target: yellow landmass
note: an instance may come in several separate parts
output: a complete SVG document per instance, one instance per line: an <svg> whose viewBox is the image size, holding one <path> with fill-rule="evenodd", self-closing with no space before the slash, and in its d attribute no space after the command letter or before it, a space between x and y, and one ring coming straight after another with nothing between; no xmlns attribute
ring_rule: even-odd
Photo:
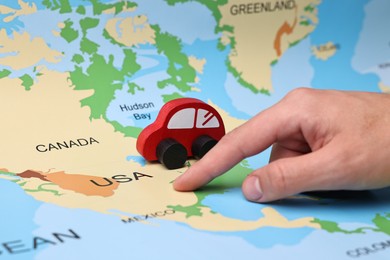
<svg viewBox="0 0 390 260"><path fill-rule="evenodd" d="M12 172L20 173L30 170L46 173L46 178L59 185L52 185L48 191L39 188L48 181L38 177L24 178L22 187L35 199L71 208L86 208L107 214L117 214L120 218L128 214L143 215L166 209L169 205L187 207L198 203L198 197L192 192L182 193L176 192L172 187L172 181L185 170L167 170L158 163L149 163L145 166L125 159L130 155L138 155L135 147L136 140L116 131L104 119L90 120L90 108L79 105L81 100L91 95L93 91L75 91L68 80L69 74L49 71L41 67L42 75L31 90L25 91L19 80L5 77L0 80L0 96L4 97L0 103L0 111L9 111L0 115L2 126L0 138L1 148L0 153L1 163L0 168L5 168ZM264 226L293 227L316 227L311 222L311 218L288 221L272 209L263 209L263 216L259 213L259 221L245 221L229 218L202 207L202 217L188 217L183 211L164 217L167 219L185 223L195 228L205 230L251 230ZM88 181L94 176L113 180L115 175L131 178L131 180L119 182L108 188L114 188L114 194L106 197L92 195L99 194L98 187L90 188ZM54 149L49 152L40 152L36 150L37 145L46 145L88 137L92 137L100 143L72 148ZM227 130L235 128L242 121L236 120L218 108L224 118ZM74 184L68 183L76 178L81 190L75 190ZM145 174L152 177L134 177L134 172ZM84 195L87 189L95 189L91 196ZM113 209L123 213L113 213ZM58 173L52 176L48 173ZM74 178L69 177L73 174Z"/></svg>
<svg viewBox="0 0 390 260"><path fill-rule="evenodd" d="M148 22L147 16L142 15L138 15L140 16L121 18L113 18L107 21L105 28L109 35L114 38L118 42L123 44L126 46L136 46L140 44L144 44L148 43L153 44L155 43L155 33Z"/></svg>
<svg viewBox="0 0 390 260"><path fill-rule="evenodd" d="M189 59L189 63L198 73L202 74L203 72L204 66L206 63L206 59L199 59L194 56L189 56L188 59Z"/></svg>
<svg viewBox="0 0 390 260"><path fill-rule="evenodd" d="M204 65L206 64L206 59L199 59L193 56L189 56L188 59L189 59L189 63L198 73L202 74L203 72ZM195 81L195 83L199 83L200 80L198 76L196 76Z"/></svg>
<svg viewBox="0 0 390 260"><path fill-rule="evenodd" d="M279 10L271 12L262 11L264 12L245 14L232 14L232 6L249 5L253 6L254 2L249 2L246 0L237 0L220 7L222 17L219 24L220 27L227 26L234 27L233 36L235 40L235 44L229 56L229 60L232 66L239 73L241 78L258 89L272 90L271 73L271 62L278 60L283 53L289 48L290 44L297 42L313 31L317 22L317 11L305 11L305 7L309 5L314 7L320 3L320 0L311 0L293 1L296 8ZM221 39L222 44L230 42L231 32L225 32ZM273 5L276 1L266 1ZM312 21L312 23L304 23L308 20ZM251 13L255 9L252 8Z"/></svg>
<svg viewBox="0 0 390 260"><path fill-rule="evenodd" d="M11 38L8 36L5 29L0 29L0 65L8 66L15 70L19 70L25 68L36 65L38 63L43 60L45 60L50 63L58 63L63 55L59 52L51 49L48 46L42 38L35 38L31 39L30 35L26 32L20 33L14 31Z"/></svg>
<svg viewBox="0 0 390 260"><path fill-rule="evenodd" d="M231 37L235 35L229 32L225 31L224 31L220 38L220 42L224 45L225 45L225 46L230 44L231 42Z"/></svg>
<svg viewBox="0 0 390 260"><path fill-rule="evenodd" d="M383 93L389 93L390 95L390 86L385 85L383 82L380 82L379 85L379 87Z"/></svg>
<svg viewBox="0 0 390 260"><path fill-rule="evenodd" d="M15 9L2 5L0 5L0 14L6 14L4 15L10 14L4 18L3 19L4 22L10 22L14 20L16 18L20 16L25 15L31 14L37 12L37 8L35 3L25 3L24 1L20 0L18 0L18 3L20 7L20 9Z"/></svg>
<svg viewBox="0 0 390 260"><path fill-rule="evenodd" d="M312 52L314 56L318 59L324 60L324 61L329 59L330 57L334 56L337 50L337 49L336 45L332 42L328 42L328 43L318 46L313 46L312 48Z"/></svg>

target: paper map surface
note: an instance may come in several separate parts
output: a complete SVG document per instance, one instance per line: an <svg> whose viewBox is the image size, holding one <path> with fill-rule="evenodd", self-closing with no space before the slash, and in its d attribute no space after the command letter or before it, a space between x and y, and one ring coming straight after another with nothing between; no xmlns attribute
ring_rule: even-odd
<svg viewBox="0 0 390 260"><path fill-rule="evenodd" d="M270 204L257 204L246 201L241 192L241 184L247 174L267 163L269 151L244 161L199 191L180 193L173 190L171 182L197 161L190 159L184 168L169 171L158 163L146 162L138 153L135 146L140 131L155 120L160 108L168 101L180 97L195 97L211 105L220 112L228 132L278 101L291 90L303 86L314 88L390 92L390 2L386 0L283 0L279 1L217 0L144 0L122 1L84 0L4 0L0 5L0 259L184 259L247 259L390 259L390 190L302 194Z"/></svg>

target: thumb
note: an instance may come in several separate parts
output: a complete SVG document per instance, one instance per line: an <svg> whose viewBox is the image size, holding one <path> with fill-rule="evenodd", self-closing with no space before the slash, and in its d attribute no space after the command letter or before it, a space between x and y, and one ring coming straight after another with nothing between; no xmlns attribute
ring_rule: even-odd
<svg viewBox="0 0 390 260"><path fill-rule="evenodd" d="M274 161L266 166L256 170L249 175L245 180L242 187L244 195L248 200L258 202L269 202L307 191L322 190L331 190L340 189L345 186L345 178L340 178L341 172L341 168L339 163L340 159L335 159L336 155L330 156L326 147L315 152L295 157L285 158Z"/></svg>

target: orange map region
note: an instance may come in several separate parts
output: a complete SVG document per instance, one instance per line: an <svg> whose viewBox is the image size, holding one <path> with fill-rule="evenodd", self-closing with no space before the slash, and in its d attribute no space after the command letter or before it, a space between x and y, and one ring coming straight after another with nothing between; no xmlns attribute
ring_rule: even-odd
<svg viewBox="0 0 390 260"><path fill-rule="evenodd" d="M279 29L276 35L274 43L274 48L278 57L280 57L282 53L281 46L281 40L284 34L288 35L292 33L297 22L297 18L295 18L294 21L293 25L291 27L290 24L288 22L284 22L282 26Z"/></svg>
<svg viewBox="0 0 390 260"><path fill-rule="evenodd" d="M69 190L89 196L97 196L108 197L113 195L115 190L119 187L119 183L112 180L112 184L108 186L98 186L93 183L105 183L107 182L106 178L99 177L95 176L82 175L78 174L67 174L63 171L59 172L55 172L48 174L43 174L43 173L31 170L27 170L17 175L23 178L37 178L41 180L51 182L57 185L63 189Z"/></svg>

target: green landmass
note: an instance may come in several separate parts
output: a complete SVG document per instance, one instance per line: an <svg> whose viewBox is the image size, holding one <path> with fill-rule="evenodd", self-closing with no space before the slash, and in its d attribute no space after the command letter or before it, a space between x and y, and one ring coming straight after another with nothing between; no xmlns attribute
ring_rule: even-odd
<svg viewBox="0 0 390 260"><path fill-rule="evenodd" d="M6 69L4 69L0 71L0 79L4 78L10 75L11 73L12 72Z"/></svg>
<svg viewBox="0 0 390 260"><path fill-rule="evenodd" d="M223 31L224 31L232 33L234 33L234 27L230 25L223 25L223 26L219 28Z"/></svg>
<svg viewBox="0 0 390 260"><path fill-rule="evenodd" d="M308 4L310 5L307 5L304 9L304 11L312 13L315 9L312 5Z"/></svg>
<svg viewBox="0 0 390 260"><path fill-rule="evenodd" d="M306 20L302 21L299 23L299 24L303 26L309 26L311 24L310 21Z"/></svg>
<svg viewBox="0 0 390 260"><path fill-rule="evenodd" d="M191 90L191 83L195 83L196 75L196 71L191 65L190 67L188 56L182 52L182 45L180 40L176 37L167 33L162 33L159 27L153 24L152 28L156 31L155 35L156 47L159 54L163 53L168 59L168 67L167 72L170 78L158 82L157 84L159 88L163 88L170 85L176 86L180 91L186 92Z"/></svg>
<svg viewBox="0 0 390 260"><path fill-rule="evenodd" d="M59 0L61 6L60 11L61 14L67 13L71 13L72 11L71 5L70 4L68 0Z"/></svg>
<svg viewBox="0 0 390 260"><path fill-rule="evenodd" d="M114 66L114 56L110 54L108 62L104 57L94 52L90 60L91 62L85 73L80 66L76 66L74 71L70 71L70 78L74 85L76 90L80 90L93 89L95 94L81 101L82 106L89 106L91 109L91 119L97 119L101 117L105 117L105 112L110 103L114 98L115 91L122 88L125 77L129 77L141 68L139 64L137 64L135 53L129 49L123 50L125 56L121 68L119 69Z"/></svg>
<svg viewBox="0 0 390 260"><path fill-rule="evenodd" d="M358 228L354 230L347 230L340 228L338 223L332 221L328 221L322 220L315 218L312 222L320 225L322 229L330 233L334 233L355 234L364 234L365 230L369 230L377 232L386 233L384 234L390 235L390 213L388 213L384 215L376 214L376 215L372 221L373 223L376 227L364 227Z"/></svg>
<svg viewBox="0 0 390 260"><path fill-rule="evenodd" d="M81 15L85 15L86 14L86 10L84 6L80 5L76 10L77 13Z"/></svg>
<svg viewBox="0 0 390 260"><path fill-rule="evenodd" d="M276 65L278 63L278 59L273 60L270 64L272 66Z"/></svg>
<svg viewBox="0 0 390 260"><path fill-rule="evenodd" d="M114 9L116 14L120 13L126 6L128 8L137 7L137 4L129 1L121 1L116 3L110 4L104 4L99 2L99 0L88 0L92 3L93 7L93 14L95 15L99 15L103 13L104 11L115 8Z"/></svg>
<svg viewBox="0 0 390 260"><path fill-rule="evenodd" d="M85 61L82 55L78 54L76 54L72 57L72 61L78 64L80 64L84 62Z"/></svg>
<svg viewBox="0 0 390 260"><path fill-rule="evenodd" d="M388 235L390 235L390 213L388 213L383 216L379 214L377 214L373 220L373 223L376 225L377 229L373 231L377 231L382 232Z"/></svg>
<svg viewBox="0 0 390 260"><path fill-rule="evenodd" d="M78 38L78 31L72 28L73 22L69 19L64 22L65 26L61 31L60 34L62 38L63 38L69 43L73 41Z"/></svg>
<svg viewBox="0 0 390 260"><path fill-rule="evenodd" d="M363 232L364 228L359 228L355 230L349 231L350 230L345 230L339 227L338 223L335 222L322 220L316 218L311 222L319 224L321 227L321 229L325 230L330 233L335 233L354 234L358 233L360 234L365 233Z"/></svg>
<svg viewBox="0 0 390 260"><path fill-rule="evenodd" d="M226 49L226 45L222 43L221 38L218 40L217 48L218 50L223 51Z"/></svg>
<svg viewBox="0 0 390 260"><path fill-rule="evenodd" d="M26 74L25 74L18 79L22 80L22 84L21 85L25 87L26 90L31 90L31 86L34 84L34 80L33 79L30 75Z"/></svg>
<svg viewBox="0 0 390 260"><path fill-rule="evenodd" d="M97 52L99 45L96 43L92 41L85 37L83 37L80 43L80 49L83 53L87 53L91 55Z"/></svg>
<svg viewBox="0 0 390 260"><path fill-rule="evenodd" d="M222 38L219 38L218 44L217 47L218 50L223 51L227 48L227 45L223 43L222 42ZM229 44L232 50L233 49L234 49L236 45L236 41L235 37L231 36L229 38Z"/></svg>
<svg viewBox="0 0 390 260"><path fill-rule="evenodd" d="M183 96L176 92L171 94L166 94L162 95L163 99L163 102L166 103L170 101L178 98L182 98Z"/></svg>
<svg viewBox="0 0 390 260"><path fill-rule="evenodd" d="M192 217L193 216L197 216L201 217L202 215L201 211L201 207L197 207L191 206L184 207L180 205L175 205L177 206L168 206L167 208L173 209L174 211L178 212L182 212L186 213L186 218Z"/></svg>
<svg viewBox="0 0 390 260"><path fill-rule="evenodd" d="M94 28L98 26L100 20L95 18L94 18L87 17L80 20L80 26L82 30L83 36L85 36L88 29Z"/></svg>
<svg viewBox="0 0 390 260"><path fill-rule="evenodd" d="M133 82L128 82L128 88L129 86L128 93L129 93L134 95L137 89L139 91L144 91L144 88L140 87L140 86Z"/></svg>
<svg viewBox="0 0 390 260"><path fill-rule="evenodd" d="M207 207L201 203L208 195L222 194L229 190L233 188L240 187L243 181L247 175L253 171L253 170L249 168L247 163L244 160L242 163L237 165L225 174L218 177L202 188L194 192L197 198L197 203L189 206L184 207L181 205L170 205L167 207L176 211L186 213L186 218L197 216L201 216L201 208Z"/></svg>
<svg viewBox="0 0 390 260"><path fill-rule="evenodd" d="M51 10L60 10L58 11L62 14L67 13L71 13L72 11L71 4L70 6L69 0L43 0L42 3L45 7Z"/></svg>
<svg viewBox="0 0 390 260"><path fill-rule="evenodd" d="M229 37L230 41L230 45L232 49L235 49L236 44L236 40L235 37Z"/></svg>

